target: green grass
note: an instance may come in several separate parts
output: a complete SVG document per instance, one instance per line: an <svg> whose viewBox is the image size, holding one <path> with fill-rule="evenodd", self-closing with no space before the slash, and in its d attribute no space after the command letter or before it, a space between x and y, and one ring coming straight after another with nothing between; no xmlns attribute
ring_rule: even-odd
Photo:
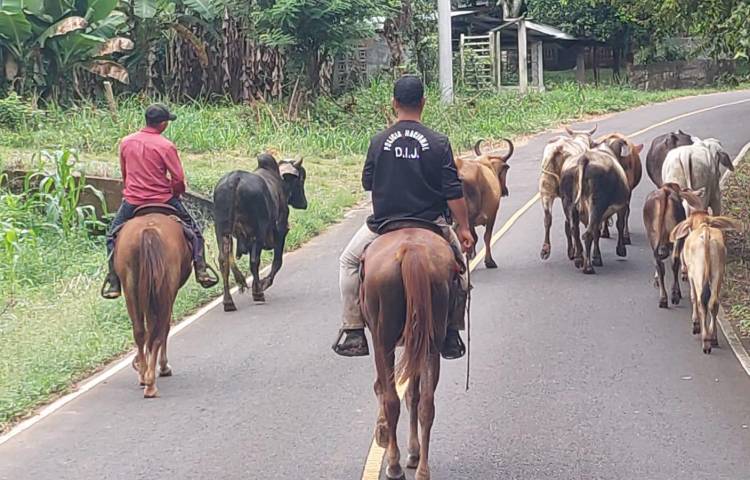
<svg viewBox="0 0 750 480"><path fill-rule="evenodd" d="M106 302L97 297L105 265L103 241L78 234L65 239L44 236L22 253L18 266L19 284L10 291L7 285L0 285L0 430L8 427L13 420L129 348L131 341L130 323L122 301ZM282 105L213 105L197 103L175 106L179 118L167 132L182 151L190 188L209 195L215 183L227 170L255 168L255 154L272 147L288 157L303 155L309 173L307 187L309 209L303 212L293 211L288 247L293 250L342 216L346 209L362 198L359 180L362 159L371 135L385 126L390 94L388 85L378 83L334 101L324 98L294 121L285 119ZM564 84L553 90L522 97L515 93L478 92L459 94L453 106L440 106L435 89L430 91L425 123L450 135L456 153L466 149L478 139L529 134L589 115L610 112L707 91L701 90L642 92L620 87L593 88ZM0 163L28 163L32 152L42 148L74 148L80 151L83 171L117 175L117 141L141 126L143 100L121 100L117 120L112 119L106 109L91 103L70 111L48 110L13 131L0 128ZM175 317L182 317L219 294L219 289L202 290L191 281L179 294ZM217 257L211 229L206 232L210 259Z"/></svg>
<svg viewBox="0 0 750 480"><path fill-rule="evenodd" d="M728 232L726 238L728 249L728 257L724 288L722 294L722 301L731 323L737 328L747 347L750 348L750 234L746 232ZM747 220L750 215L750 158L750 151L726 184L723 198L722 213L744 222L747 229Z"/></svg>

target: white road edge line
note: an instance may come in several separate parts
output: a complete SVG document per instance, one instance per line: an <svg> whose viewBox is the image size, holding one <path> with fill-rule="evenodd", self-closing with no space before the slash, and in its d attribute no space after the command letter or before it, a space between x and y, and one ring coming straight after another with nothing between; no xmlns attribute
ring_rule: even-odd
<svg viewBox="0 0 750 480"><path fill-rule="evenodd" d="M110 378L131 364L136 352L132 350L128 355L87 380L70 393L45 406L34 415L18 424L6 433L0 437L0 445L2 445L21 433L25 431L52 414L64 406ZM173 327L170 332L169 338L175 336L214 308L222 303L223 297L219 296L201 308L195 313L186 318ZM260 272L263 277L270 269L269 265ZM238 285L231 290L232 295L240 291ZM252 283L252 277L248 277L248 284Z"/></svg>
<svg viewBox="0 0 750 480"><path fill-rule="evenodd" d="M726 317L723 307L720 307L717 319L723 334L740 364L750 377L750 355L743 345L741 340ZM733 162L734 167L739 165L750 153L750 142L743 147L743 148ZM723 188L731 173L728 170L721 179L721 187Z"/></svg>

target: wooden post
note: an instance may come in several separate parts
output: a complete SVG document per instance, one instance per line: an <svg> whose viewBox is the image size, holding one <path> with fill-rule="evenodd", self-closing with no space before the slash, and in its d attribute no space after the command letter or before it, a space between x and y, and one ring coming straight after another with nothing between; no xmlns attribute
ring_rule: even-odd
<svg viewBox="0 0 750 480"><path fill-rule="evenodd" d="M544 56L543 44L542 40L535 43L535 47L537 60L537 69L536 73L537 87L540 92L545 91L544 78L544 61L543 54Z"/></svg>
<svg viewBox="0 0 750 480"><path fill-rule="evenodd" d="M519 90L522 95L528 92L528 74L527 63L528 59L527 48L527 35L525 19L521 18L518 22L518 58L519 66L518 70L519 80Z"/></svg>
<svg viewBox="0 0 750 480"><path fill-rule="evenodd" d="M538 89L539 84L538 71L538 66L539 62L538 51L536 47L538 42L534 41L531 45L531 84L534 89Z"/></svg>
<svg viewBox="0 0 750 480"><path fill-rule="evenodd" d="M104 81L103 83L104 87L105 95L112 118L115 119L117 118L117 104L113 92L112 85L110 81Z"/></svg>
<svg viewBox="0 0 750 480"><path fill-rule="evenodd" d="M585 47L579 47L577 51L576 70L576 79L578 83L582 85L586 83L585 64Z"/></svg>
<svg viewBox="0 0 750 480"><path fill-rule="evenodd" d="M496 87L499 92L502 88L502 59L501 36L501 31L494 32L495 38L494 37L493 47L495 50L495 59L496 63L495 67L496 73Z"/></svg>

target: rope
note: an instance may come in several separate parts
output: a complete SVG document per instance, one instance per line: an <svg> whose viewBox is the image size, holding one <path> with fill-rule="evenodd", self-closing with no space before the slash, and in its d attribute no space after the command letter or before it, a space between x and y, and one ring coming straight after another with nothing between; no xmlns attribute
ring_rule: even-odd
<svg viewBox="0 0 750 480"><path fill-rule="evenodd" d="M467 321L467 347L466 382L465 391L469 391L470 373L471 341L471 288L472 290L471 281L471 272L470 261L471 257L468 253L466 256L467 280L468 285L467 292L467 301L466 305Z"/></svg>

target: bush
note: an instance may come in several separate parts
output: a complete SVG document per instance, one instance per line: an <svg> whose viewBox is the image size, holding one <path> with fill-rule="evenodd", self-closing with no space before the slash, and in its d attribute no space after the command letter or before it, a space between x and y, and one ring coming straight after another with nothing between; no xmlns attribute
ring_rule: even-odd
<svg viewBox="0 0 750 480"><path fill-rule="evenodd" d="M23 99L19 97L17 93L12 91L8 96L0 100L0 126L14 131L19 130L30 122L33 116L33 111L30 105L26 104Z"/></svg>

